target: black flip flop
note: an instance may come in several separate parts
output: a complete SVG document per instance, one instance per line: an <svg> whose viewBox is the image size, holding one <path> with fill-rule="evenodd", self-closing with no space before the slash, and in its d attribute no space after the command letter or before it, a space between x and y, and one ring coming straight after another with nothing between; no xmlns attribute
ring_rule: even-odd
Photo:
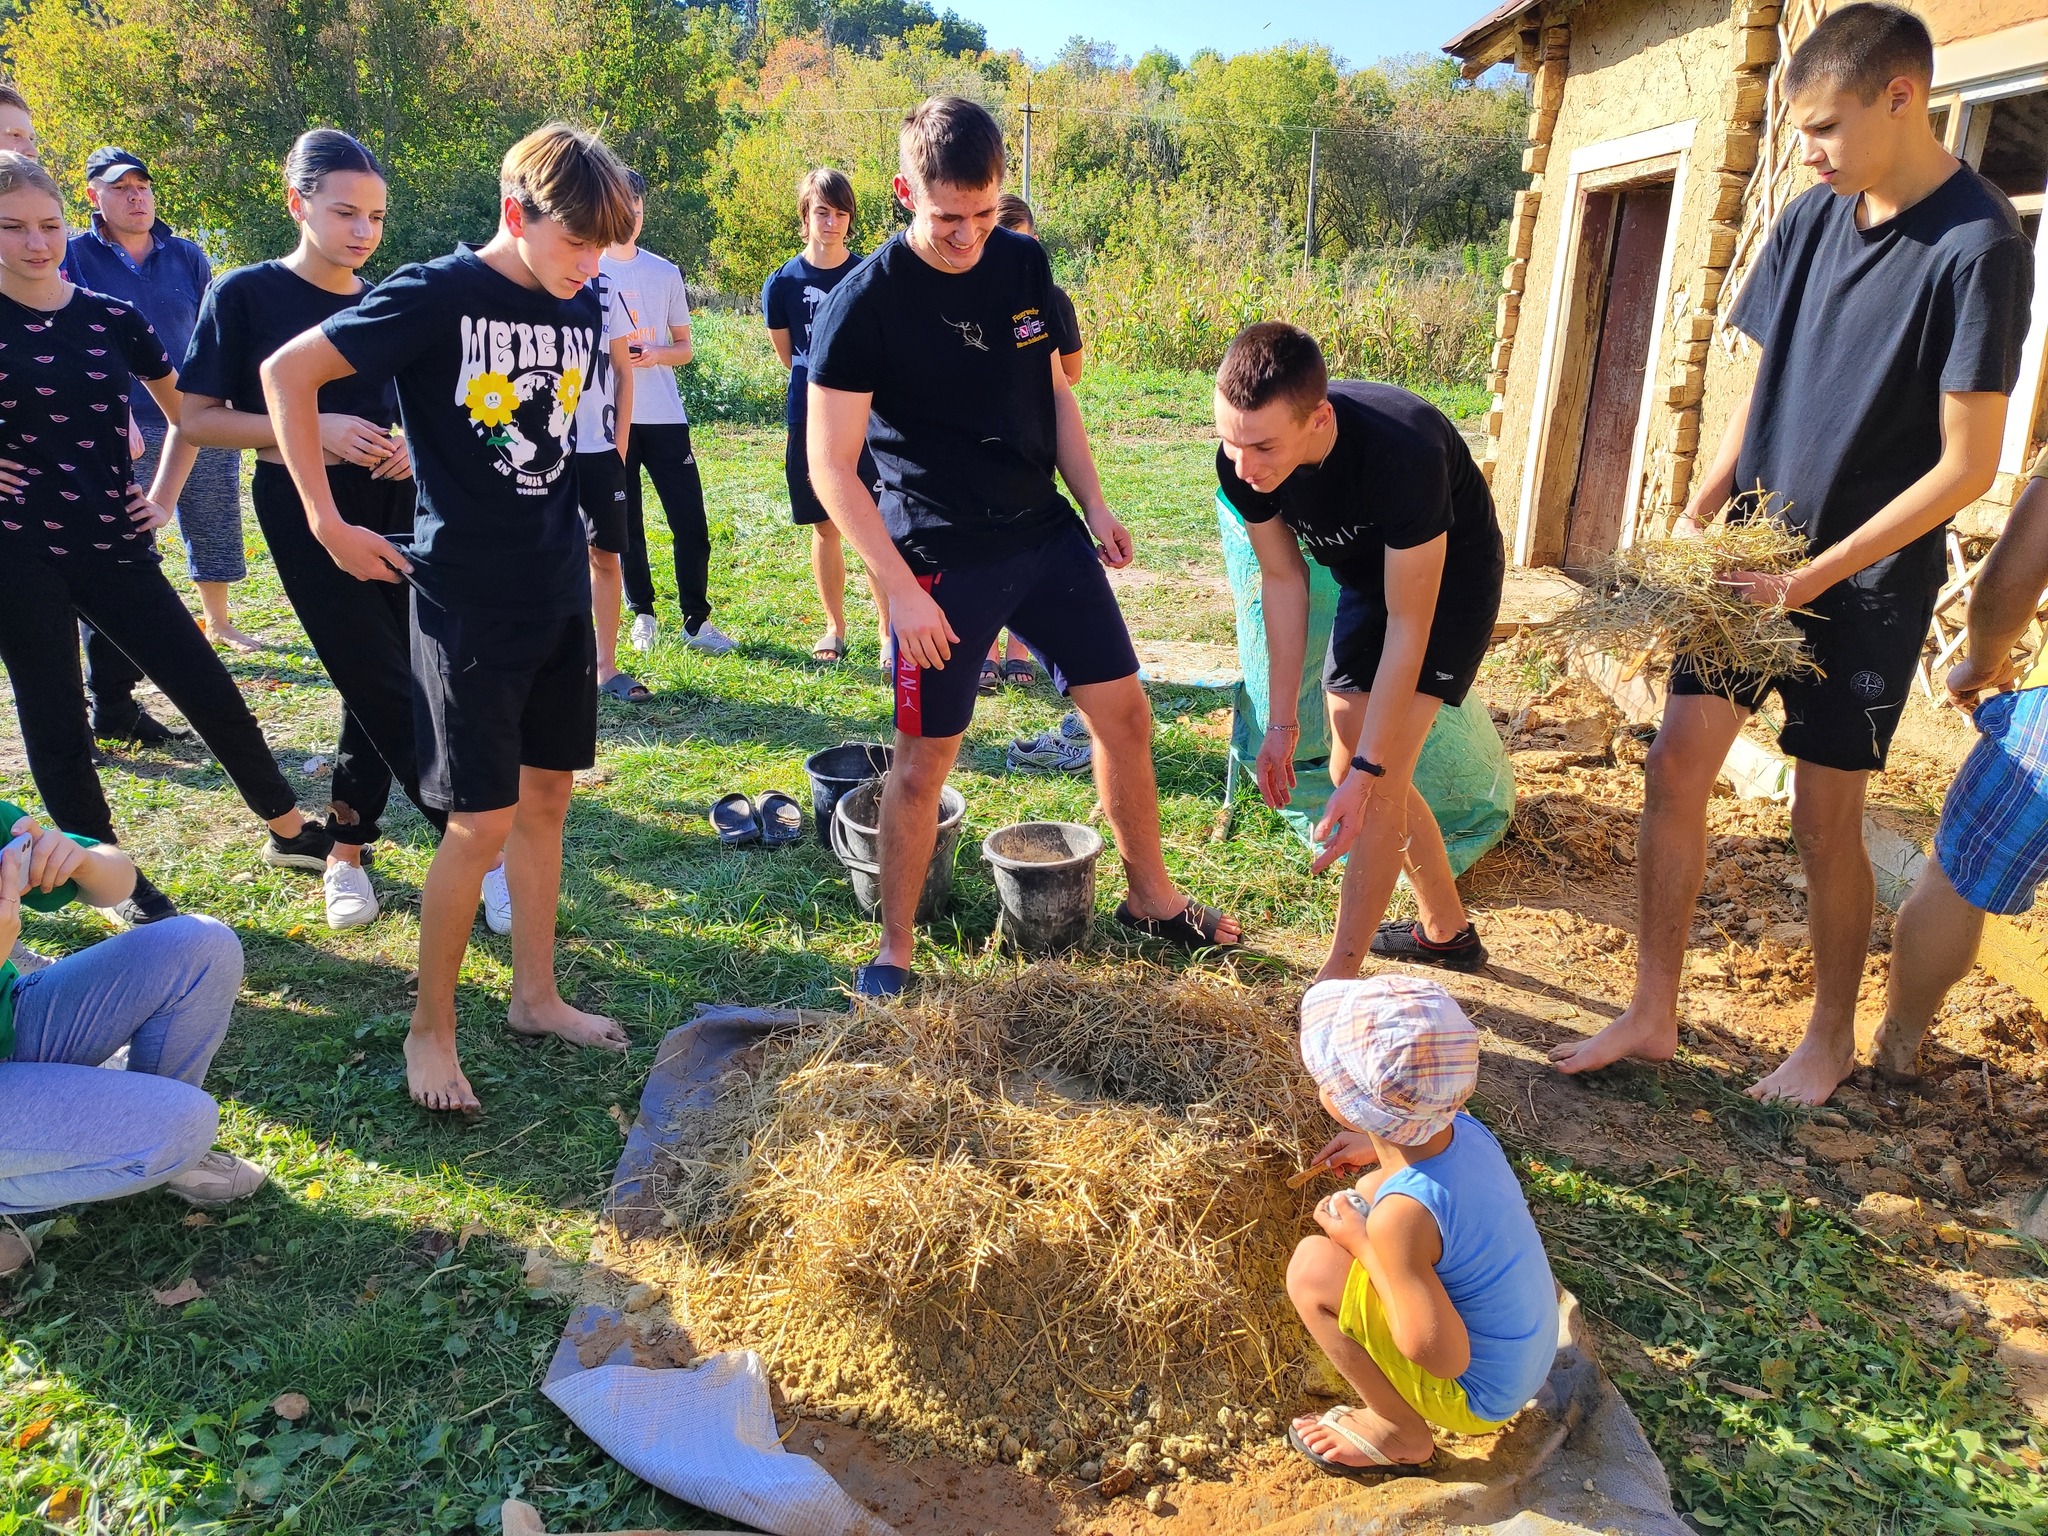
<svg viewBox="0 0 2048 1536"><path fill-rule="evenodd" d="M995 694L1002 683L1002 673L997 663L991 660L986 660L981 664L977 684L978 692L982 694Z"/></svg>
<svg viewBox="0 0 2048 1536"><path fill-rule="evenodd" d="M854 975L853 988L855 995L864 997L885 998L898 996L905 990L911 975L909 968L872 962L858 967Z"/></svg>
<svg viewBox="0 0 2048 1536"><path fill-rule="evenodd" d="M761 842L768 848L787 847L802 839L803 817L801 806L791 795L778 791L767 791L755 803Z"/></svg>
<svg viewBox="0 0 2048 1536"><path fill-rule="evenodd" d="M1036 684L1039 677L1037 668L1031 661L1021 658L1006 660L1000 669L1003 682L1007 685L1028 687Z"/></svg>
<svg viewBox="0 0 2048 1536"><path fill-rule="evenodd" d="M1199 903L1190 898L1181 912L1166 918L1151 919L1136 917L1127 901L1120 903L1114 915L1118 923L1144 937L1159 940L1190 951L1208 948L1235 948L1243 941L1221 942L1216 936L1225 915L1222 911Z"/></svg>
<svg viewBox="0 0 2048 1536"><path fill-rule="evenodd" d="M728 846L739 846L760 840L763 834L762 824L751 799L741 791L722 796L709 810L708 819L722 843Z"/></svg>

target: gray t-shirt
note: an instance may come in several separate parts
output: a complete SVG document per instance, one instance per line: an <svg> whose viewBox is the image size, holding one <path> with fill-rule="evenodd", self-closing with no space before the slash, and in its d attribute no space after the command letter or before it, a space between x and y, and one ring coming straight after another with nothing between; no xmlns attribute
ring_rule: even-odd
<svg viewBox="0 0 2048 1536"><path fill-rule="evenodd" d="M615 302L620 306L619 322L638 331L638 339L652 345L669 345L691 325L684 278L676 264L641 248L630 261L619 261L608 255L601 259L600 275L610 277ZM673 368L647 367L636 370L632 425L681 424L688 421Z"/></svg>
<svg viewBox="0 0 2048 1536"><path fill-rule="evenodd" d="M1965 165L1938 188L1891 220L1859 230L1855 216L1860 199L1815 186L1792 202L1773 229L1756 269L1731 312L1730 322L1761 345L1762 354L1735 474L1739 513L1749 513L1770 492L1770 514L1806 535L1815 554L1848 537L1936 465L1942 451L1941 398L1945 393L2012 392L2018 376L2032 298L2034 255L2005 196ZM1849 579L1867 590L1926 596L1944 580L1943 530L1937 528Z"/></svg>
<svg viewBox="0 0 2048 1536"><path fill-rule="evenodd" d="M611 344L631 329L620 305L614 278L601 264L600 273L586 286L598 299L603 318L587 375L581 385L575 412L575 450L578 454L616 450L616 380L610 354Z"/></svg>

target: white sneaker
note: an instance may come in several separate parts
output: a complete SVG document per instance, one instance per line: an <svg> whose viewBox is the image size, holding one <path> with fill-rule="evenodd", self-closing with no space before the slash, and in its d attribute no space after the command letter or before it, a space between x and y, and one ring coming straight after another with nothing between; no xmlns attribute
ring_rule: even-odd
<svg viewBox="0 0 2048 1536"><path fill-rule="evenodd" d="M509 934L512 930L512 906L508 883L502 865L485 874L482 890L485 919L490 930L499 934Z"/></svg>
<svg viewBox="0 0 2048 1536"><path fill-rule="evenodd" d="M1012 770L1075 774L1089 771L1092 766L1092 742L1086 739L1074 741L1055 729L1030 739L1014 739L1008 749L1007 764Z"/></svg>
<svg viewBox="0 0 2048 1536"><path fill-rule="evenodd" d="M368 925L379 915L380 905L367 871L344 862L334 862L325 867L323 878L326 918L329 928L339 931Z"/></svg>
<svg viewBox="0 0 2048 1536"><path fill-rule="evenodd" d="M654 647L658 632L658 622L653 614L639 614L634 617L629 634L629 642L633 649L642 653L650 652Z"/></svg>
<svg viewBox="0 0 2048 1536"><path fill-rule="evenodd" d="M736 648L736 642L707 621L702 623L694 634L685 631L683 643L688 648L720 656Z"/></svg>
<svg viewBox="0 0 2048 1536"><path fill-rule="evenodd" d="M243 1198L261 1188L267 1181L267 1172L260 1166L226 1152L215 1150L207 1153L198 1161L170 1178L163 1186L165 1192L192 1205L205 1208L218 1207Z"/></svg>

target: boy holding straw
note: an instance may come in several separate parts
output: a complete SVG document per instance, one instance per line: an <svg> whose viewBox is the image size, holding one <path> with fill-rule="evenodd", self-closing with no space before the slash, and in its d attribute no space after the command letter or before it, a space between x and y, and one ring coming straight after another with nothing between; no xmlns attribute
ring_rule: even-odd
<svg viewBox="0 0 2048 1536"><path fill-rule="evenodd" d="M1927 113L1934 51L1925 25L1897 6L1857 3L1830 13L1791 58L1784 79L1790 119L1821 182L1787 207L1729 318L1762 349L1754 380L1676 527L1695 535L1733 495L1732 518L1770 515L1807 537L1810 561L1789 574L1735 573L1727 579L1754 602L1794 609L1822 675L1702 679L1680 662L1649 761L1638 852L1638 974L1628 1010L1596 1035L1552 1052L1560 1071L1577 1074L1625 1059L1668 1060L1676 1053L1678 989L1690 918L1706 872L1706 806L1728 750L1750 714L1775 689L1787 720L1778 742L1795 763L1792 827L1806 877L1816 997L1804 1038L1788 1060L1749 1090L1753 1097L1821 1105L1854 1067L1854 1012L1874 911L1875 885L1861 830L1867 777L1885 762L1943 577L1943 530L1952 516L1991 489L2028 320L2034 256L2005 197L1940 144Z"/></svg>
<svg viewBox="0 0 2048 1536"><path fill-rule="evenodd" d="M1521 1410L1547 1377L1557 1346L1556 1288L1537 1229L1503 1149L1483 1125L1461 1109L1477 1083L1477 1030L1445 989L1432 979L1387 974L1315 984L1302 1001L1301 1051L1325 1108L1345 1128L1313 1160L1337 1168L1378 1167L1315 1207L1324 1235L1303 1238L1289 1263L1287 1289L1308 1330L1363 1401L1294 1420L1289 1443L1322 1469L1345 1475L1416 1472L1434 1456L1433 1426L1466 1435L1490 1433Z"/></svg>

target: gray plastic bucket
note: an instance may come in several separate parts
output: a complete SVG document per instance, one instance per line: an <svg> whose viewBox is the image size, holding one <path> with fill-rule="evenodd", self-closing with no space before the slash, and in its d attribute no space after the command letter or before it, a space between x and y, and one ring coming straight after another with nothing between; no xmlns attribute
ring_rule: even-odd
<svg viewBox="0 0 2048 1536"><path fill-rule="evenodd" d="M814 826L819 842L832 847L831 827L835 804L858 785L886 774L892 765L893 747L877 743L844 743L839 746L816 752L806 759L805 768L810 778Z"/></svg>
<svg viewBox="0 0 2048 1536"><path fill-rule="evenodd" d="M1063 822L1027 822L1001 827L987 836L982 855L991 866L1000 901L999 936L1022 953L1049 954L1072 948L1084 942L1093 919L1097 862L1104 843L1090 827Z"/></svg>
<svg viewBox="0 0 2048 1536"><path fill-rule="evenodd" d="M884 779L878 778L864 782L838 799L831 834L833 850L847 870L860 908L869 918L878 915L880 907L879 832L880 800ZM942 790L936 842L913 921L921 924L930 922L944 909L951 895L954 859L966 811L964 795L948 784Z"/></svg>

